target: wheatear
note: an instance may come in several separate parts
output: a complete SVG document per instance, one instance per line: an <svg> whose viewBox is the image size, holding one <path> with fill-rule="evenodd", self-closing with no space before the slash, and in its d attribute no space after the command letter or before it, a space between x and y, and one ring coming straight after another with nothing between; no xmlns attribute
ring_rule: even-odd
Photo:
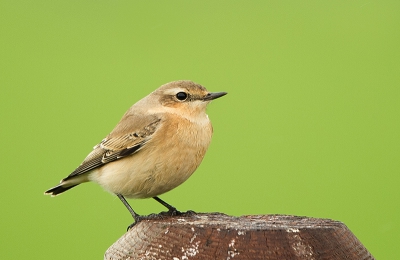
<svg viewBox="0 0 400 260"><path fill-rule="evenodd" d="M136 224L141 218L130 206L124 198L153 198L167 208L171 214L176 213L176 209L159 198L157 196L174 189L188 179L200 164L210 143L213 130L211 123L206 112L206 106L213 100L228 94L224 92L210 93L202 86L191 81L176 81L165 84L132 106L124 115L112 132L97 145L93 149L78 168L65 178L61 180L60 184L46 191L45 194L54 196L64 192L84 182L92 181L97 183L106 190L117 195L132 215Z"/></svg>

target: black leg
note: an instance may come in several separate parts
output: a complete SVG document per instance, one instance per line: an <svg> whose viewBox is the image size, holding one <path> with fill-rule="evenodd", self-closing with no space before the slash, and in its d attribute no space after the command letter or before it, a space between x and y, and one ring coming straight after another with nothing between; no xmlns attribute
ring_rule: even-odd
<svg viewBox="0 0 400 260"><path fill-rule="evenodd" d="M135 221L133 224L128 227L128 230L141 220L141 216L135 212L123 196L119 194L116 194L117 196L122 202L131 214Z"/></svg>
<svg viewBox="0 0 400 260"><path fill-rule="evenodd" d="M154 199L161 204L167 208L169 213L172 215L176 215L180 213L177 209L164 201L157 197L153 197L153 199Z"/></svg>

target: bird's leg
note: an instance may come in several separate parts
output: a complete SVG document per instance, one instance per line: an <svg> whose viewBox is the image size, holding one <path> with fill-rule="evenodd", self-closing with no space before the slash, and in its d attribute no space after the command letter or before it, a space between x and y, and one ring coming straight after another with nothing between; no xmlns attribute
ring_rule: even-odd
<svg viewBox="0 0 400 260"><path fill-rule="evenodd" d="M180 212L176 209L176 208L169 204L164 201L156 196L157 197L153 197L153 199L154 199L158 202L164 206L168 209L168 213L171 215L178 215L182 213Z"/></svg>
<svg viewBox="0 0 400 260"><path fill-rule="evenodd" d="M129 226L128 226L127 230L128 230L134 226L136 224L142 220L141 216L135 212L126 200L121 194L116 194L117 196L122 202L131 214L135 221L134 223Z"/></svg>

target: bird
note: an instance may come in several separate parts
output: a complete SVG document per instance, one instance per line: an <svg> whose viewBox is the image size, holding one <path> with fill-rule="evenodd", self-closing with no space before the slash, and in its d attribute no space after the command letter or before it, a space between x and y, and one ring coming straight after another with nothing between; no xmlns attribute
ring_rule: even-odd
<svg viewBox="0 0 400 260"><path fill-rule="evenodd" d="M107 191L116 195L126 207L134 219L133 226L144 218L134 211L126 199L139 199L152 198L167 208L171 215L178 213L177 209L158 197L182 184L191 176L201 163L210 144L213 131L212 124L206 112L206 107L210 102L227 94L227 92L210 92L201 85L189 80L179 80L165 84L131 106L111 132L98 144L93 149L76 169L66 177L62 179L58 185L45 191L46 195L56 196L82 183L91 181L98 184Z"/></svg>

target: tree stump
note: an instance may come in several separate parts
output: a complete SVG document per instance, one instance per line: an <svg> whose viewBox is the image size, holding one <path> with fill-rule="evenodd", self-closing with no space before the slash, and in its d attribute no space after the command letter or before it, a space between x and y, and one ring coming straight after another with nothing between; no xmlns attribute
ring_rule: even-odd
<svg viewBox="0 0 400 260"><path fill-rule="evenodd" d="M141 221L125 234L106 251L104 259L108 260L125 259L169 259L174 260L205 259L222 259L226 260L237 259L289 259L293 260L300 259L358 259L375 259L343 223L334 220L282 215L255 215L235 217L219 213L183 213L182 215L165 217Z"/></svg>

